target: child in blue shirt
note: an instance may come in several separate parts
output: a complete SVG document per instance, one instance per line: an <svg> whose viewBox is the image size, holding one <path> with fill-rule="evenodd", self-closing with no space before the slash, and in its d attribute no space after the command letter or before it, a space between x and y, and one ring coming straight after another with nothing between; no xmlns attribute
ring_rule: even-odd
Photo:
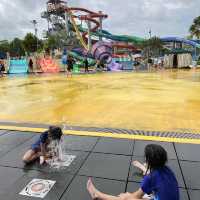
<svg viewBox="0 0 200 200"><path fill-rule="evenodd" d="M167 153L164 148L159 145L154 144L150 144L145 147L145 152L146 166L136 161L133 162L134 166L135 166L141 169L145 175L141 183L140 187L137 192L131 193L123 193L118 196L113 196L105 194L96 189L90 178L87 183L87 187L88 191L93 199L100 200L145 200L150 199L144 197L145 194L152 195L152 200L179 200L179 193L178 184L175 176L171 169L166 166L167 158Z"/></svg>
<svg viewBox="0 0 200 200"><path fill-rule="evenodd" d="M54 126L50 126L48 130L42 133L38 139L35 143L31 145L31 149L28 150L23 157L23 161L27 164L28 164L34 161L38 158L40 158L40 164L42 164L46 161L44 160L50 156L48 150L48 145L53 141L60 141L63 134L61 128L59 127Z"/></svg>

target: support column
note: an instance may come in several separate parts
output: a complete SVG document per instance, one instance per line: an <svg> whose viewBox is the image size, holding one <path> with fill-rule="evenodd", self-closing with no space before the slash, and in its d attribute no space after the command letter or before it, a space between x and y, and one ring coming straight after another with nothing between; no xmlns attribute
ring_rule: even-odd
<svg viewBox="0 0 200 200"><path fill-rule="evenodd" d="M173 42L173 49L177 48L176 47L176 42Z"/></svg>
<svg viewBox="0 0 200 200"><path fill-rule="evenodd" d="M103 18L101 16L99 20L100 25L99 29L100 33L102 33L103 25ZM102 41L102 36L99 36L99 40ZM102 14L102 11L99 11L99 14Z"/></svg>
<svg viewBox="0 0 200 200"><path fill-rule="evenodd" d="M91 34L91 23L88 19L87 23L88 27L88 49L90 53L92 49L92 45Z"/></svg>
<svg viewBox="0 0 200 200"><path fill-rule="evenodd" d="M183 43L181 41L180 46L181 50L183 47Z"/></svg>
<svg viewBox="0 0 200 200"><path fill-rule="evenodd" d="M70 35L69 21L69 14L66 10L65 13L65 27L66 25L65 29L66 28L67 37L71 36ZM66 6L67 8L67 5Z"/></svg>
<svg viewBox="0 0 200 200"><path fill-rule="evenodd" d="M195 47L195 60L197 57L197 47Z"/></svg>

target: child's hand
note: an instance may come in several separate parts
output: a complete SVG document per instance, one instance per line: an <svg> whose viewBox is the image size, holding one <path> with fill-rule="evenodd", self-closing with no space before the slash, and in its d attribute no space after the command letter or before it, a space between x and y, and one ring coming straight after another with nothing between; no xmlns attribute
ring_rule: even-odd
<svg viewBox="0 0 200 200"><path fill-rule="evenodd" d="M40 165L43 165L45 161L45 157L44 156L40 156Z"/></svg>

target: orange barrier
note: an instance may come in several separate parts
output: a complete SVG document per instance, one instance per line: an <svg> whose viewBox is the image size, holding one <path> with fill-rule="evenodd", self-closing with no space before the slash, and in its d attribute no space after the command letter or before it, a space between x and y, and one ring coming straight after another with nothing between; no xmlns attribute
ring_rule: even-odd
<svg viewBox="0 0 200 200"><path fill-rule="evenodd" d="M59 67L56 63L52 58L43 58L39 60L39 64L41 68L44 73L56 73L60 71Z"/></svg>

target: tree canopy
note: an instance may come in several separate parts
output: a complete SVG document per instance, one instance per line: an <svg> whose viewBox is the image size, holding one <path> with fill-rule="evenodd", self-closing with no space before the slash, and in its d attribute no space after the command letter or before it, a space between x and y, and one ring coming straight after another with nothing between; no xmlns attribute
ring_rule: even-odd
<svg viewBox="0 0 200 200"><path fill-rule="evenodd" d="M193 20L193 24L191 25L189 30L192 36L198 38L196 39L200 39L200 16L198 17L197 17Z"/></svg>
<svg viewBox="0 0 200 200"><path fill-rule="evenodd" d="M0 52L6 54L8 51L11 55L12 56L23 56L27 53L32 53L40 50L43 49L43 41L38 39L38 38L31 33L27 33L27 34L24 38L24 39L15 38L11 41L3 40L5 41L0 41Z"/></svg>
<svg viewBox="0 0 200 200"><path fill-rule="evenodd" d="M23 45L23 41L18 38L16 38L12 41L11 41L10 45L10 49L9 51L11 55L16 56L24 56L25 54L24 46Z"/></svg>

